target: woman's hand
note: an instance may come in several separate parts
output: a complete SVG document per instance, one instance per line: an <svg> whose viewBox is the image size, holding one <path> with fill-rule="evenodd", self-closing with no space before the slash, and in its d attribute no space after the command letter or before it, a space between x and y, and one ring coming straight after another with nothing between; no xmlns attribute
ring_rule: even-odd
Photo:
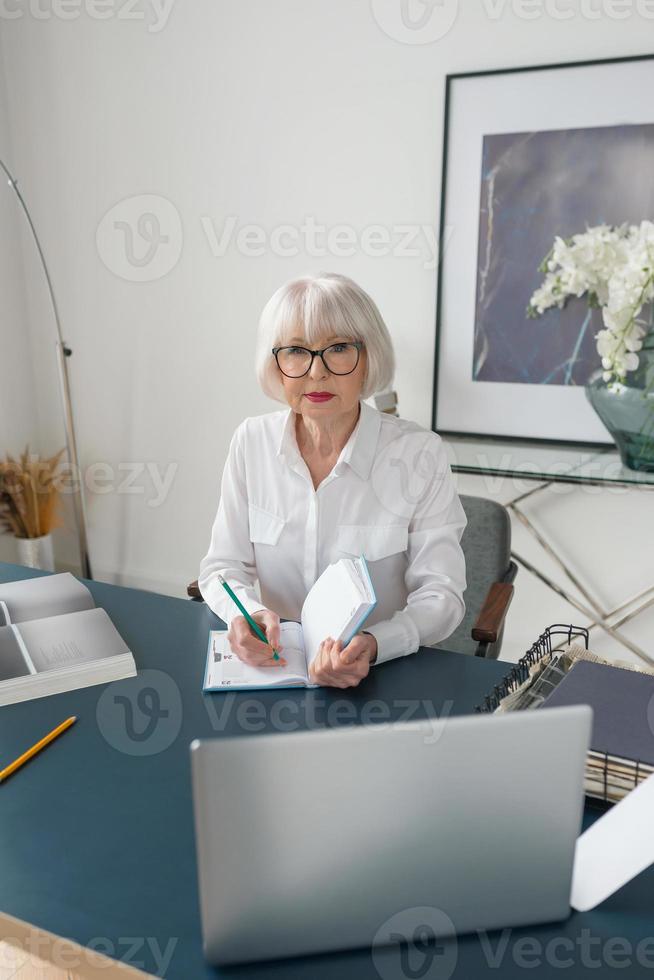
<svg viewBox="0 0 654 980"><path fill-rule="evenodd" d="M265 643L256 636L244 616L236 616L231 621L227 636L232 652L242 661L252 666L259 667L274 667L287 665L287 661L281 655L278 661L273 658L273 648L281 653L282 648L279 643L280 639L280 618L278 614L266 609L252 614L252 619L262 628L269 642Z"/></svg>
<svg viewBox="0 0 654 980"><path fill-rule="evenodd" d="M309 680L323 686L330 686L342 688L357 686L369 672L370 666L377 654L377 641L371 634L359 633L354 636L344 649L341 640L335 641L329 637L321 643L318 653L309 667Z"/></svg>

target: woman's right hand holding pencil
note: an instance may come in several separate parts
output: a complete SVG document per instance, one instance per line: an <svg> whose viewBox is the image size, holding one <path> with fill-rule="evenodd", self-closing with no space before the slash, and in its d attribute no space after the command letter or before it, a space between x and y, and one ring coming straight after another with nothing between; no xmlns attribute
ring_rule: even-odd
<svg viewBox="0 0 654 980"><path fill-rule="evenodd" d="M245 617L241 615L234 617L231 621L227 636L233 653L242 661L252 666L259 667L269 667L284 666L288 663L281 654L282 648L280 644L280 616L267 608L252 614L252 619L262 628L269 642L264 644L253 632ZM273 659L273 650L277 650L280 655L278 660Z"/></svg>

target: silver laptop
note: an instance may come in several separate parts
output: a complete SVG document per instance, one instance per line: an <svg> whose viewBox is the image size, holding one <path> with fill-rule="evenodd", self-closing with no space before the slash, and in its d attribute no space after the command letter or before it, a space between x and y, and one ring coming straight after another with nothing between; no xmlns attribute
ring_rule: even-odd
<svg viewBox="0 0 654 980"><path fill-rule="evenodd" d="M209 963L224 964L396 942L415 920L427 920L436 936L560 920L568 917L573 859L583 811L583 776L591 729L592 708L583 705L501 715L478 715L194 741L190 748L204 954Z"/></svg>

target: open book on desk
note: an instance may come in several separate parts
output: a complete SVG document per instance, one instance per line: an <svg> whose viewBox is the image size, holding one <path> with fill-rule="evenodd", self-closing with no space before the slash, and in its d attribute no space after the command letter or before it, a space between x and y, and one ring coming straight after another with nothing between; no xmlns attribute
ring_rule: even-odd
<svg viewBox="0 0 654 980"><path fill-rule="evenodd" d="M280 624L280 643L287 666L263 667L257 668L243 662L231 650L226 630L210 630L203 690L212 691L267 688L300 687L319 687L309 681L309 666L318 653L322 641L330 636L335 640L342 640L344 647L360 629L376 605L377 600L364 556L357 558L343 558L328 566L313 585L302 606L300 622L289 621Z"/></svg>
<svg viewBox="0 0 654 980"><path fill-rule="evenodd" d="M87 587L70 573L60 573L0 584L0 706L136 675L136 666L132 655L105 610L96 606L93 597Z"/></svg>

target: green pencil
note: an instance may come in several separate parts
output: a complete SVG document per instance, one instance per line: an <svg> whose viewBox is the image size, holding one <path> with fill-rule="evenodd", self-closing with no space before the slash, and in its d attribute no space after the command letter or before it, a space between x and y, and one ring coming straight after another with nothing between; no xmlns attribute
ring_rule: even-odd
<svg viewBox="0 0 654 980"><path fill-rule="evenodd" d="M220 574L217 575L218 579L229 595L234 601L252 629L261 640L266 643L269 642L264 632L254 620L244 607L228 584ZM279 655L273 648L273 660L279 660Z"/></svg>

